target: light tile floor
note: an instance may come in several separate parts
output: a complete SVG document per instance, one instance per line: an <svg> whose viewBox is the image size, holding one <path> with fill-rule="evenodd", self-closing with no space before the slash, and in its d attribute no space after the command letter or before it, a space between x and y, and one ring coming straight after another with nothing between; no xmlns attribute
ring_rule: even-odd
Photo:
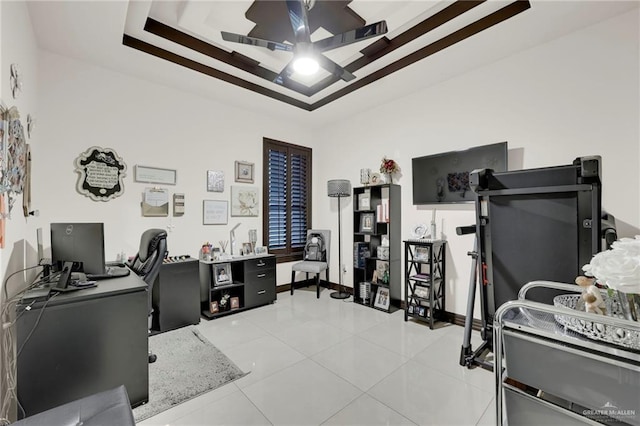
<svg viewBox="0 0 640 426"><path fill-rule="evenodd" d="M495 425L493 374L478 368L471 370L459 366L458 362L463 335L463 328L439 322L436 330L430 330L426 324L413 321L405 322L402 310L388 314L346 301L331 299L329 290L323 288L320 299L316 299L315 288L296 290L294 295L279 292L277 303L210 321L202 320L197 328L244 371L250 373L242 378L170 409L140 423L144 425L468 425ZM479 336L474 332L473 347L479 345Z"/></svg>

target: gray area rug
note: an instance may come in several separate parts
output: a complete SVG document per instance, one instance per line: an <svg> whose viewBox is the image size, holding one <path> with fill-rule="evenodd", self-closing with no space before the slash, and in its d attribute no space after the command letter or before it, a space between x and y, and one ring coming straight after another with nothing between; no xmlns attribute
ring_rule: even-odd
<svg viewBox="0 0 640 426"><path fill-rule="evenodd" d="M149 338L149 349L158 356L156 363L149 364L149 402L133 410L135 421L139 422L153 416L174 406L246 375L233 362L197 331L196 327L191 326L155 335Z"/></svg>

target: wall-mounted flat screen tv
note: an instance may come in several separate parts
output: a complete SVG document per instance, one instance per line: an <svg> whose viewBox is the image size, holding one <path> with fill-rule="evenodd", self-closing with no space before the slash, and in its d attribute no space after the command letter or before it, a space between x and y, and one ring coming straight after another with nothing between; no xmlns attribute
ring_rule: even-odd
<svg viewBox="0 0 640 426"><path fill-rule="evenodd" d="M466 150L449 152L414 158L412 160L413 205L456 203L474 201L475 196L469 185L469 173L476 169L491 169L497 172L507 171L507 141L493 144L475 147Z"/></svg>

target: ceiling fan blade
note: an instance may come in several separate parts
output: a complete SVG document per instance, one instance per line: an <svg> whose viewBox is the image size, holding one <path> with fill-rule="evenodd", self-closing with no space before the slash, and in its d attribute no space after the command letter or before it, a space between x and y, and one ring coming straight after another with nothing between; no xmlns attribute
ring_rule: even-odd
<svg viewBox="0 0 640 426"><path fill-rule="evenodd" d="M222 38L226 41L257 46L266 48L272 50L293 51L293 45L255 38L246 36L239 34L232 33L221 31Z"/></svg>
<svg viewBox="0 0 640 426"><path fill-rule="evenodd" d="M296 43L310 43L310 31L308 21L306 8L302 0L286 0L287 7L291 24L294 32Z"/></svg>
<svg viewBox="0 0 640 426"><path fill-rule="evenodd" d="M289 78L293 72L292 68L293 58L282 70L278 76L272 81L275 83L281 85L285 85L285 83Z"/></svg>
<svg viewBox="0 0 640 426"><path fill-rule="evenodd" d="M360 41L387 33L387 24L384 20L339 34L314 42L313 45L316 51L323 52L354 43Z"/></svg>
<svg viewBox="0 0 640 426"><path fill-rule="evenodd" d="M321 54L317 54L317 58L319 66L338 77L347 82L352 80L356 78L353 74L334 62L328 58Z"/></svg>

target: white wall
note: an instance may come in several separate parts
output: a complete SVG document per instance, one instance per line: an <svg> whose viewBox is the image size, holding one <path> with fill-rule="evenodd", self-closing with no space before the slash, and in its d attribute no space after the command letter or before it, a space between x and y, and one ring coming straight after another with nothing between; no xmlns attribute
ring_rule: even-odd
<svg viewBox="0 0 640 426"><path fill-rule="evenodd" d="M37 102L38 82L37 73L38 51L25 2L1 2L0 9L2 11L0 29L0 69L0 98L7 107L17 106L26 133L27 113L37 118L38 112ZM7 271L12 272L23 268L35 259L33 247L35 243L35 229L23 215L22 206L22 195L18 195L11 213L11 219L6 220L5 248L0 251L0 260L1 264L0 277L3 284ZM10 88L10 66L14 63L18 65L22 78L23 88L17 99L13 99ZM19 274L10 280L8 288L10 292L25 279L23 275ZM26 142L34 149L43 141L35 132L32 138L27 138ZM8 197L5 201L8 210ZM27 273L27 278L33 275Z"/></svg>
<svg viewBox="0 0 640 426"><path fill-rule="evenodd" d="M234 160L245 160L255 164L255 186L262 189L262 137L268 137L309 147L306 130L291 122L283 123L274 118L255 114L196 96L47 52L40 52L40 109L47 112L39 116L38 130L46 136L46 146L33 155L33 205L40 210L39 224L46 230L52 221L96 221L105 223L105 249L107 259L115 259L117 253L124 251L130 256L137 252L140 234L149 227L169 228L168 244L171 256L186 254L197 256L199 247L207 240L217 246L219 240L229 240L229 230L237 223L243 223L236 231L239 244L248 241L248 229L257 229L261 246L263 217L230 217L227 225L202 225L202 200L207 199L230 201L230 185L251 186L234 182ZM93 145L114 149L127 165L124 195L107 202L96 202L76 192L77 175L74 171L74 159ZM177 170L177 186L167 185L169 193L185 193L186 214L180 217L161 217L142 217L140 203L144 189L155 185L134 182L134 168L136 164ZM223 193L206 192L206 170L223 170L225 174L225 189ZM279 282L287 278L290 269L278 271Z"/></svg>
<svg viewBox="0 0 640 426"><path fill-rule="evenodd" d="M620 236L629 236L640 233L640 196L639 173L640 138L639 77L639 18L636 10L518 54L396 101L324 128L318 139L323 141L325 148L314 152L316 163L332 166L314 168L315 188L321 188L328 179L349 178L355 186L359 186L359 169L365 167L377 169L384 155L397 160L402 168L402 236L409 237L413 225L430 222L432 206L412 206L411 158L508 140L510 169L542 167L569 164L577 157L587 155L602 155L603 208L615 215ZM473 248L473 236L456 236L455 226L475 224L474 205L438 205L438 226L448 240L447 281L447 311L465 314L471 260L466 253ZM326 198L326 190L315 190L314 217L323 221L314 225L336 229L336 203ZM352 287L351 199L343 211L343 251L347 268L345 284ZM338 271L334 266L331 279L337 283ZM331 215L320 214L331 211Z"/></svg>

